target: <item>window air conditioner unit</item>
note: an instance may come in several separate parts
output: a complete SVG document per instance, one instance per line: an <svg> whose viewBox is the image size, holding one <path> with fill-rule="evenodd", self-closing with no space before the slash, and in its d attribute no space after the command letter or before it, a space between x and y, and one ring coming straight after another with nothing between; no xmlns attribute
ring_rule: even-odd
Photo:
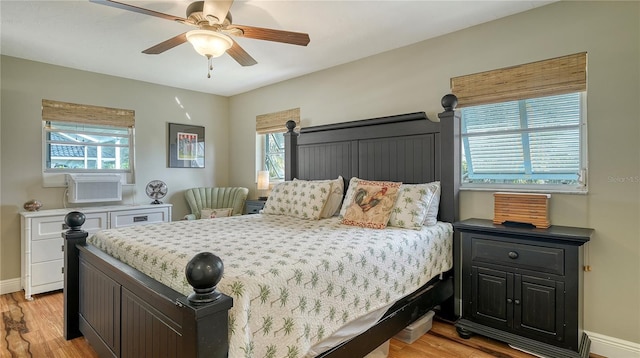
<svg viewBox="0 0 640 358"><path fill-rule="evenodd" d="M68 200L71 203L86 203L97 202L118 201L122 201L121 176L118 174L67 174Z"/></svg>

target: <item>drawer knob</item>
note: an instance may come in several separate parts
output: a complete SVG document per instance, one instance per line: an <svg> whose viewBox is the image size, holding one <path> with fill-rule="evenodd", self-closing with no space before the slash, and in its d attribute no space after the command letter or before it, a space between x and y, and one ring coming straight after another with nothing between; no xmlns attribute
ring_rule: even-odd
<svg viewBox="0 0 640 358"><path fill-rule="evenodd" d="M510 298L507 298L507 303L510 304L514 301Z"/></svg>
<svg viewBox="0 0 640 358"><path fill-rule="evenodd" d="M519 256L519 254L518 253L514 251L510 251L508 254L509 258L513 259L517 259Z"/></svg>

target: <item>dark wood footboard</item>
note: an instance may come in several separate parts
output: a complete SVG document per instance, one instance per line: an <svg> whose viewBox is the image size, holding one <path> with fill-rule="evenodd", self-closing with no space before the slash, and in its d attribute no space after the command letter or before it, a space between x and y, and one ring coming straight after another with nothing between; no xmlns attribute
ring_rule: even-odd
<svg viewBox="0 0 640 358"><path fill-rule="evenodd" d="M65 307L64 328L65 339L71 339L84 335L100 357L141 357L146 356L161 357L226 357L228 350L228 311L232 306L232 298L212 290L212 300L208 300L202 292L186 297L111 257L94 247L86 244L87 233L79 229L78 220L84 215L73 211L65 218L72 229L65 233L65 277L64 300ZM194 299L201 303L193 303Z"/></svg>

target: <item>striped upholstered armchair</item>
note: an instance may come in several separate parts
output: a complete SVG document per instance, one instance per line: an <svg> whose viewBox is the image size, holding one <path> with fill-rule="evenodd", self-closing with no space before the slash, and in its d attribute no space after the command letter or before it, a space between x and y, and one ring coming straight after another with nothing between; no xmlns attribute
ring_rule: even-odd
<svg viewBox="0 0 640 358"><path fill-rule="evenodd" d="M191 214L186 215L185 219L190 220L201 219L201 209L213 209L232 208L232 215L241 215L243 211L244 206L249 190L243 187L201 187L199 188L193 188L185 190L185 197L191 210Z"/></svg>

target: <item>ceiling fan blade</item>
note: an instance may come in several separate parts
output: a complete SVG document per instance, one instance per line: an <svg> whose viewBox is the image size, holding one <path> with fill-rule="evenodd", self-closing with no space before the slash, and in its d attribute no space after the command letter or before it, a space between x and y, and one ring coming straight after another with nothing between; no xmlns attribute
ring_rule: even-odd
<svg viewBox="0 0 640 358"><path fill-rule="evenodd" d="M233 41L233 45L226 52L236 61L243 66L251 66L257 64L257 61L253 58L235 41Z"/></svg>
<svg viewBox="0 0 640 358"><path fill-rule="evenodd" d="M147 54L159 54L173 48L186 42L187 42L186 33L185 32L151 47L141 52Z"/></svg>
<svg viewBox="0 0 640 358"><path fill-rule="evenodd" d="M89 0L91 2L108 6L126 10L161 18L173 21L177 21L182 22L186 21L186 18L171 15L155 11L116 1L110 0Z"/></svg>
<svg viewBox="0 0 640 358"><path fill-rule="evenodd" d="M309 35L305 33L302 33L255 27L234 24L229 26L229 29L237 28L244 32L240 36L256 39L285 43L303 46L307 46L310 41Z"/></svg>
<svg viewBox="0 0 640 358"><path fill-rule="evenodd" d="M202 12L204 17L210 22L210 25L218 24L222 24L226 18L232 4L233 4L233 0L205 0L204 3Z"/></svg>

